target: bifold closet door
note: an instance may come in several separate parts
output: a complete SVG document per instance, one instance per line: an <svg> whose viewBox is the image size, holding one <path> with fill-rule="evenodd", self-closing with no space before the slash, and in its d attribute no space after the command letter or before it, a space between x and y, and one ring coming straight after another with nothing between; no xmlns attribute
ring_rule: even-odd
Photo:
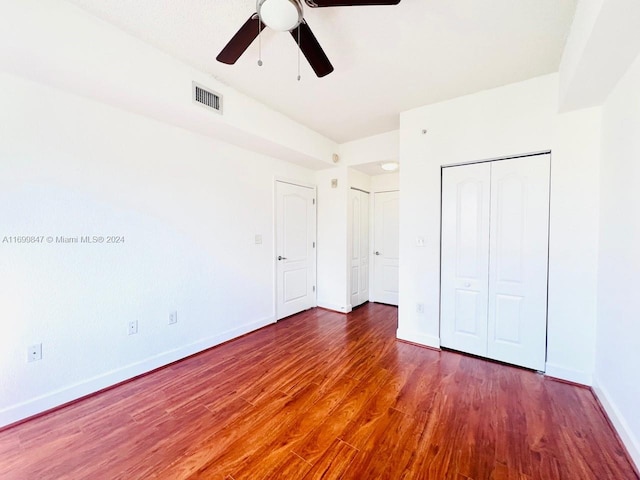
<svg viewBox="0 0 640 480"><path fill-rule="evenodd" d="M446 347L541 371L545 369L546 343L549 189L550 155L528 157L453 167L443 169L442 205L441 316L441 344Z"/></svg>
<svg viewBox="0 0 640 480"><path fill-rule="evenodd" d="M541 371L545 371L546 349L549 199L550 154L516 159L491 162L491 220L489 274L488 341L487 357Z"/></svg>
<svg viewBox="0 0 640 480"><path fill-rule="evenodd" d="M487 348L488 278L490 218L490 163L480 163L443 169L442 206L441 308L441 342L443 346L481 356L486 356Z"/></svg>

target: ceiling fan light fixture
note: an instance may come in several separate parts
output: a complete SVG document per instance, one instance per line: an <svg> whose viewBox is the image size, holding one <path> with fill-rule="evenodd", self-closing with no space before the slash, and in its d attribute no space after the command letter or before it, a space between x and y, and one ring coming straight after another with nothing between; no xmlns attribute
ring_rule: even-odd
<svg viewBox="0 0 640 480"><path fill-rule="evenodd" d="M302 6L299 0L258 0L257 7L258 14L262 22L270 28L277 31L290 31L297 27L302 21L303 17Z"/></svg>
<svg viewBox="0 0 640 480"><path fill-rule="evenodd" d="M398 162L386 162L381 164L381 168L386 171L392 172L398 170L399 166Z"/></svg>

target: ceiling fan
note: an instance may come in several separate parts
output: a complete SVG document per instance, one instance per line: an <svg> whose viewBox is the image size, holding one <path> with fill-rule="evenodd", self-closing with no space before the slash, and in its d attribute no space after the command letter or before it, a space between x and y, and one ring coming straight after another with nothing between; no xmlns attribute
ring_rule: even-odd
<svg viewBox="0 0 640 480"><path fill-rule="evenodd" d="M334 69L326 55L303 16L303 9L302 0L257 0L257 12L252 15L231 39L217 57L218 61L227 64L234 64L266 26L277 31L289 31L318 77L322 77L331 73ZM401 0L303 0L310 8L327 7L385 5L397 5Z"/></svg>

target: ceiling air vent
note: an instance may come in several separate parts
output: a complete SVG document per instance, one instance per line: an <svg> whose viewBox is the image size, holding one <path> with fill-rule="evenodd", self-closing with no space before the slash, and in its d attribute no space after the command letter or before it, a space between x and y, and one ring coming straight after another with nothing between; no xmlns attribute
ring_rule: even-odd
<svg viewBox="0 0 640 480"><path fill-rule="evenodd" d="M192 86L193 101L196 103L204 106L214 110L219 113L222 113L222 96L219 94L204 87L200 85L193 81Z"/></svg>

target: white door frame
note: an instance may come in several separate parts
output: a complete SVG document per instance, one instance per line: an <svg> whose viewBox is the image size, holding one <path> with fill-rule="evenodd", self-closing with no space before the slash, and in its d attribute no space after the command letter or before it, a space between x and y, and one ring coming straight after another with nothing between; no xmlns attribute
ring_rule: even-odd
<svg viewBox="0 0 640 480"><path fill-rule="evenodd" d="M317 210L317 186L312 184L285 177L274 176L273 184L272 201L273 206L272 213L272 221L273 233L272 237L273 281L273 290L272 294L273 302L273 315L274 321L278 321L278 310L277 312L278 293L277 284L278 286L277 251L277 183L284 183L313 190L315 199L315 215L316 221L314 225L315 248L313 250L313 277L315 288L313 299L313 307L317 307L317 217L318 219Z"/></svg>

